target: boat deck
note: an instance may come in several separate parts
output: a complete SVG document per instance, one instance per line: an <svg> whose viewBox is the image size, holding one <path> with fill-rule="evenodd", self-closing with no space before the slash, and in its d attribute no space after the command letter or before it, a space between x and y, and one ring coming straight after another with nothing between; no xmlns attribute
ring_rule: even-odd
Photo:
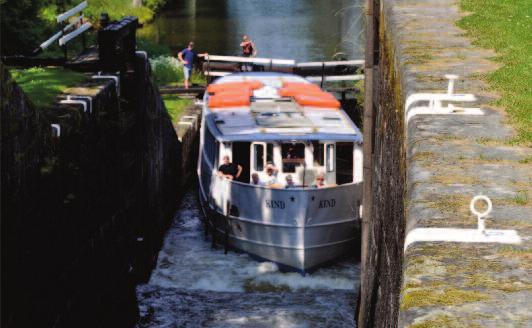
<svg viewBox="0 0 532 328"><path fill-rule="evenodd" d="M207 107L209 94L205 95L205 116L216 128L221 136L236 138L246 136L262 138L269 134L280 136L285 135L303 135L309 137L313 136L317 139L346 139L361 142L362 137L360 131L343 110L334 108L303 106L298 103L291 97L283 97L278 94L278 90L282 87L284 82L311 83L300 77L275 73L244 73L235 74L219 79L216 84L231 82L241 82L257 80L263 83L263 87L253 92L249 106L226 107L222 109L211 109Z"/></svg>

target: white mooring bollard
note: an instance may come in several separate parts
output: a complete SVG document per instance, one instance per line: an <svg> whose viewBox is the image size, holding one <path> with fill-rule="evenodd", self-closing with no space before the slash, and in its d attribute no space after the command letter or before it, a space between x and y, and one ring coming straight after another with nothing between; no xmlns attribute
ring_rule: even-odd
<svg viewBox="0 0 532 328"><path fill-rule="evenodd" d="M486 196L482 195L477 195L471 200L470 205L470 209L473 214L477 216L478 228L478 232L481 233L485 234L485 219L492 209L492 203L490 199ZM481 213L477 210L475 206L477 202L478 201L483 201L487 204L487 209L483 212Z"/></svg>
<svg viewBox="0 0 532 328"><path fill-rule="evenodd" d="M450 242L473 243L490 243L517 244L521 243L521 239L515 230L504 230L486 229L485 219L492 210L492 202L487 196L481 195L477 195L470 201L470 210L477 218L477 229L445 228L416 228L410 231L405 238L404 251L412 244L419 242ZM476 205L478 201L484 201L488 208L482 212L476 209Z"/></svg>

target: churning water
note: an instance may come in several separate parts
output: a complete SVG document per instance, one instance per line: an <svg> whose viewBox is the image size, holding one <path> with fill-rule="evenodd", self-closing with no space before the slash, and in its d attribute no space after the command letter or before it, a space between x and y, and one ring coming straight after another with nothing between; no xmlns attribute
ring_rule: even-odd
<svg viewBox="0 0 532 328"><path fill-rule="evenodd" d="M353 259L347 259L334 265L316 271L303 277L298 273L281 273L274 263L255 261L247 255L230 252L225 256L223 248L212 249L210 240L206 240L198 206L193 191L189 191L185 196L168 232L155 269L148 284L139 286L137 292L141 317L138 327L324 327L354 327L354 314L359 277L359 264Z"/></svg>

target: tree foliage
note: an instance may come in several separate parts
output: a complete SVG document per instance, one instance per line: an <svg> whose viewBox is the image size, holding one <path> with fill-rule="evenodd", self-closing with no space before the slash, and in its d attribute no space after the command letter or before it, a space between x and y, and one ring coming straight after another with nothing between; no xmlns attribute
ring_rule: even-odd
<svg viewBox="0 0 532 328"><path fill-rule="evenodd" d="M0 51L2 55L28 54L59 29L55 19L59 11L71 8L83 0L0 0L0 14L1 28ZM119 19L124 16L129 15L137 16L141 22L147 22L153 19L154 13L162 9L167 0L142 0L142 7L133 7L133 0L90 0L88 8L83 12L90 21L96 21L101 12L106 12L114 19Z"/></svg>
<svg viewBox="0 0 532 328"><path fill-rule="evenodd" d="M43 0L0 0L0 21L1 31L0 50L2 55L25 54L29 53L43 41L48 29L42 26L46 26L40 17L39 12L43 5Z"/></svg>

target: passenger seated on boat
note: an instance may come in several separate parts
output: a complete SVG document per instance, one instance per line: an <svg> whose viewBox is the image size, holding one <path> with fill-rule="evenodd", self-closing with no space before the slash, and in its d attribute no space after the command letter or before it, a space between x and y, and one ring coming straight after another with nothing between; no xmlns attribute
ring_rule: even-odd
<svg viewBox="0 0 532 328"><path fill-rule="evenodd" d="M285 178L286 182L285 189L295 188L296 187L294 183L293 179L291 175L287 175Z"/></svg>
<svg viewBox="0 0 532 328"><path fill-rule="evenodd" d="M266 175L264 179L264 185L272 187L277 184L277 174L278 170L277 169L274 165L270 164L269 163L266 167Z"/></svg>
<svg viewBox="0 0 532 328"><path fill-rule="evenodd" d="M325 177L323 173L318 173L316 176L314 184L311 185L311 187L316 188L322 188L326 187L325 181Z"/></svg>
<svg viewBox="0 0 532 328"><path fill-rule="evenodd" d="M232 180L237 179L240 177L242 170L242 166L230 162L229 157L230 156L226 155L224 156L223 157L223 163L218 169L218 176L228 178L226 179Z"/></svg>
<svg viewBox="0 0 532 328"><path fill-rule="evenodd" d="M254 185L260 186L264 186L264 183L261 181L260 180L258 173L254 172L251 176L251 184Z"/></svg>

